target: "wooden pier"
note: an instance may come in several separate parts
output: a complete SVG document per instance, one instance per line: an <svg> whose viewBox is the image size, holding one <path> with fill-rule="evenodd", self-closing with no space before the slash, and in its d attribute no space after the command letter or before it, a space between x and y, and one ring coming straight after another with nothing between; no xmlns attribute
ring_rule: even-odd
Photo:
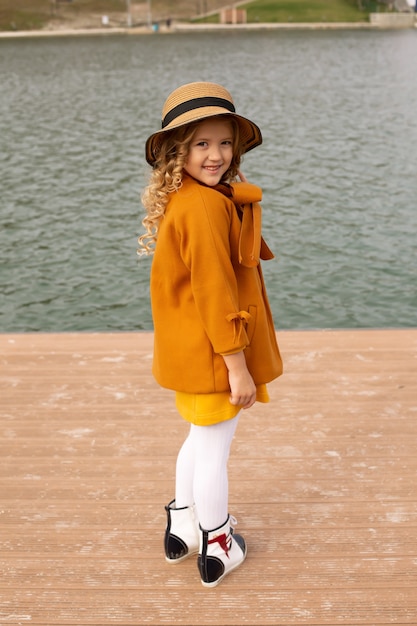
<svg viewBox="0 0 417 626"><path fill-rule="evenodd" d="M216 626L417 624L417 329L387 330L279 332L278 337L285 365L284 376L269 386L271 403L242 412L230 459L230 509L249 545L247 561L214 589L202 588L194 557L178 565L165 564L162 547L165 518L164 506L173 496L174 461L188 427L175 412L172 393L159 388L151 377L152 333L0 334L0 625L62 626L153 625Z"/></svg>

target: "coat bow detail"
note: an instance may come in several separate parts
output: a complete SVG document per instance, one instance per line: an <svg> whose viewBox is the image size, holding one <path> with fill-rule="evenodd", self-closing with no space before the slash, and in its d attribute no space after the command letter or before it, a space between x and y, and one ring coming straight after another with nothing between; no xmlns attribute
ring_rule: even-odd
<svg viewBox="0 0 417 626"><path fill-rule="evenodd" d="M259 264L260 260L269 260L275 257L267 245L262 236L262 225L261 206L259 203L262 198L262 190L257 186L249 183L239 182L231 184L232 192L232 199L237 208L241 213L241 221L242 225L239 242L239 260L240 264L246 267L255 267Z"/></svg>
<svg viewBox="0 0 417 626"><path fill-rule="evenodd" d="M255 267L259 265L260 259L267 260L274 258L274 255L262 237L262 228L261 207L260 202L262 198L262 192L261 188L250 183L242 182L237 182L230 185L220 184L215 187L218 191L231 198L237 209L242 224L239 241L239 263L246 267Z"/></svg>

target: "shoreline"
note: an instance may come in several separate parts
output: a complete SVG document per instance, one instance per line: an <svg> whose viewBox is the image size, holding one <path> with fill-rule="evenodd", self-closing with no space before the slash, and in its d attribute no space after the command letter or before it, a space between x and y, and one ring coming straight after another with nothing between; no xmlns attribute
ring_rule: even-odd
<svg viewBox="0 0 417 626"><path fill-rule="evenodd" d="M236 30L246 30L250 31L261 30L376 30L406 28L405 26L392 25L392 26L381 25L372 20L368 22L351 22L273 23L225 24L192 24L184 22L173 23L170 27L162 25L155 29L148 26L132 27L70 28L47 28L39 30L19 31L0 31L0 39L32 38L43 37L101 36L126 35L130 36L137 35L170 34L189 32L205 32ZM410 27L417 28L417 23Z"/></svg>

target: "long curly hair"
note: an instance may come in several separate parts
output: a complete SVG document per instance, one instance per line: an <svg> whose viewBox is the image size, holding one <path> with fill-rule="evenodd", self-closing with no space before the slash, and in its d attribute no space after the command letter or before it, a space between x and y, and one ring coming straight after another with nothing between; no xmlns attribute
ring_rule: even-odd
<svg viewBox="0 0 417 626"><path fill-rule="evenodd" d="M178 191L181 187L184 167L190 150L190 146L198 126L200 122L196 122L165 133L158 150L157 158L153 167L148 184L145 188L141 198L146 214L142 222L146 232L138 238L139 247L138 252L139 256L153 254L157 238L160 223L164 216L170 193ZM243 151L240 140L239 126L236 120L231 116L226 118L231 122L233 133L233 155L231 164L223 176L221 182L229 183L236 179L240 164Z"/></svg>

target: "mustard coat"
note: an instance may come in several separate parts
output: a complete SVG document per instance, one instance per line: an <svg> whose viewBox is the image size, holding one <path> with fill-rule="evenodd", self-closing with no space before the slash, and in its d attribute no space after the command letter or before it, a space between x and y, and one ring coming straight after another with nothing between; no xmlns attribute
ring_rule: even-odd
<svg viewBox="0 0 417 626"><path fill-rule="evenodd" d="M180 190L171 194L159 230L151 271L151 298L154 327L154 350L153 373L160 386L188 393L211 393L229 391L228 372L222 356L244 350L248 368L256 385L269 382L282 374L282 364L260 265L259 258L274 258L261 237L260 207L261 189L248 183L241 183L215 188L205 186L186 175Z"/></svg>

